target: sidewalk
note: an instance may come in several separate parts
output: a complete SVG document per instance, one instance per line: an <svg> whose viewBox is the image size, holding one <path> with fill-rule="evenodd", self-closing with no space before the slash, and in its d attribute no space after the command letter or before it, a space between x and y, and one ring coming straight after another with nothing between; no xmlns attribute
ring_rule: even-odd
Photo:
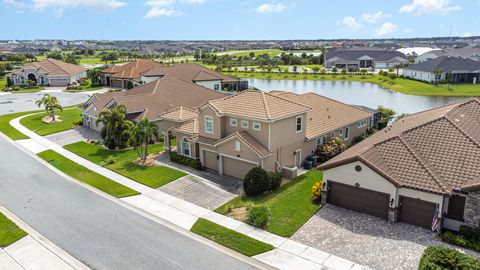
<svg viewBox="0 0 480 270"><path fill-rule="evenodd" d="M367 268L349 261L277 235L259 229L244 223L175 197L156 189L150 188L89 161L38 135L20 124L20 120L28 115L11 120L10 124L21 132L30 137L31 139L16 141L18 145L36 154L46 149L51 149L79 164L86 167L95 172L142 193L139 195L120 199L129 204L185 229L190 230L198 218L203 218L256 239L272 245L277 249L253 257L258 260L280 269L329 269L336 270L353 269L358 270ZM165 166L172 167L167 164L161 164Z"/></svg>

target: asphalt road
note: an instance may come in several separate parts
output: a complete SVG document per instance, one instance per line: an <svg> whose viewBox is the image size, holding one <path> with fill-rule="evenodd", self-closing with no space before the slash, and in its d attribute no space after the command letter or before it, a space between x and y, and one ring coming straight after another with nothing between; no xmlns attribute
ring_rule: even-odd
<svg viewBox="0 0 480 270"><path fill-rule="evenodd" d="M255 269L254 267L218 251L204 244L146 218L82 187L63 178L47 168L39 162L0 137L0 202L24 221L54 243L93 269L107 270L134 269L160 269L164 270L173 269Z"/></svg>
<svg viewBox="0 0 480 270"><path fill-rule="evenodd" d="M37 110L39 110L35 103L35 101L42 98L45 93L36 92L38 93L12 94L4 94L0 95L0 115L18 112ZM90 95L82 92L77 93L57 92L54 93L48 93L57 97L59 101L62 106L69 106L78 104L86 102Z"/></svg>

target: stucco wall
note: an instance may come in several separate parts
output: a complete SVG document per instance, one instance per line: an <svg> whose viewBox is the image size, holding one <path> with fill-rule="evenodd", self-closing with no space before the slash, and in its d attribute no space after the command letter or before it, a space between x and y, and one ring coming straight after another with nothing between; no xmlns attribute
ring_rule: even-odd
<svg viewBox="0 0 480 270"><path fill-rule="evenodd" d="M141 80L146 84L157 80L161 78L161 76L155 77L149 77L141 76Z"/></svg>
<svg viewBox="0 0 480 270"><path fill-rule="evenodd" d="M195 83L198 85L214 90L221 90L221 81L219 80L215 80L217 81L196 81ZM215 89L215 85L218 85L218 89Z"/></svg>
<svg viewBox="0 0 480 270"><path fill-rule="evenodd" d="M206 137L210 138L221 139L222 138L224 133L223 134L222 128L223 130L223 125L221 117L217 116L214 110L207 106L200 110L198 119L199 121L199 131L200 135ZM213 118L213 134L206 133L205 130L205 116L209 116Z"/></svg>
<svg viewBox="0 0 480 270"><path fill-rule="evenodd" d="M403 74L405 77L428 82L434 82L435 80L435 76L434 74L430 72L416 71L417 70L404 69L403 72ZM440 80L442 80L446 77L445 76L443 73Z"/></svg>
<svg viewBox="0 0 480 270"><path fill-rule="evenodd" d="M262 122L258 121L253 121L236 117L230 117L226 116L222 118L224 130L224 135L226 136L233 133L238 132L245 130L246 131L266 147L268 148L268 136L269 132L268 128L269 124L267 123ZM261 130L259 131L253 129L253 122L258 122L261 126ZM248 121L249 125L248 128L242 128L241 121L243 120ZM230 123L230 119L233 119L232 118L237 120L237 126L235 127L231 126Z"/></svg>
<svg viewBox="0 0 480 270"><path fill-rule="evenodd" d="M190 149L190 156L188 157L195 158L199 158L198 145L190 140L191 135L180 133L177 132L176 135L176 139L177 153L183 155L183 145L182 143L184 138L185 138L189 141Z"/></svg>
<svg viewBox="0 0 480 270"><path fill-rule="evenodd" d="M271 140L270 145L271 149L276 149L286 145L289 145L296 142L303 142L305 138L306 134L306 113L302 114L302 131L297 133L296 130L296 118L295 116L285 119L276 122L272 124L270 132Z"/></svg>

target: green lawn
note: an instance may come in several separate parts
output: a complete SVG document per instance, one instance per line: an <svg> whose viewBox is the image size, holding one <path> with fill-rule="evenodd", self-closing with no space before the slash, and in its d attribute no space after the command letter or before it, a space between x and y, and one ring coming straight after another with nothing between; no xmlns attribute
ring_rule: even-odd
<svg viewBox="0 0 480 270"><path fill-rule="evenodd" d="M15 223L11 221L5 216L1 213L0 214L0 248L2 248L8 246L13 243L19 240L27 235L27 233L18 227Z"/></svg>
<svg viewBox="0 0 480 270"><path fill-rule="evenodd" d="M134 149L122 150L109 150L98 145L94 145L84 142L79 142L65 146L66 149L84 158L118 173L133 180L153 188L157 188L186 175L185 173L163 166L145 167L134 164L132 161L138 158ZM149 153L159 152L163 150L163 142L149 147ZM112 155L115 161L113 164L106 164L106 160L110 158Z"/></svg>
<svg viewBox="0 0 480 270"><path fill-rule="evenodd" d="M103 86L92 86L92 84L91 79L86 79L87 85L81 86L77 86L73 87L76 89L68 89L68 87L67 86L67 90L64 91L67 92L81 92L97 90L103 88Z"/></svg>
<svg viewBox="0 0 480 270"><path fill-rule="evenodd" d="M12 91L11 93L16 94L30 93L39 92L45 89L46 88L42 87L38 86L39 87L34 87L28 88L20 87L19 90Z"/></svg>
<svg viewBox="0 0 480 270"><path fill-rule="evenodd" d="M270 209L271 215L270 221L266 229L268 231L278 235L287 237L291 236L312 216L320 209L320 206L312 203L311 189L314 184L322 180L323 176L322 172L318 170L312 170L307 173L298 177L280 188L264 196L251 197L244 195L238 197L228 202L214 211L223 214L227 214L230 209L262 205L266 206Z"/></svg>
<svg viewBox="0 0 480 270"><path fill-rule="evenodd" d="M252 256L272 250L273 246L257 240L209 221L201 218L192 226L191 231L199 235L231 249L243 254L247 256Z"/></svg>
<svg viewBox="0 0 480 270"><path fill-rule="evenodd" d="M52 150L48 150L38 154L39 158L40 157L61 171L70 176L78 180L94 187L117 198L128 197L128 196L139 195L140 193L105 177L82 166L64 157L56 152Z"/></svg>
<svg viewBox="0 0 480 270"><path fill-rule="evenodd" d="M81 110L77 108L66 108L61 112L57 112L56 115L60 117L61 122L55 123L46 123L42 121L42 118L48 115L45 113L37 114L21 119L20 123L29 129L35 132L39 135L43 136L71 129L77 126L72 122L81 120Z"/></svg>
<svg viewBox="0 0 480 270"><path fill-rule="evenodd" d="M38 112L40 111L32 111L30 112L22 112L4 115L0 115L0 131L13 140L29 139L29 137L20 132L9 124L10 121L16 118L33 113Z"/></svg>
<svg viewBox="0 0 480 270"><path fill-rule="evenodd" d="M0 78L0 91L3 91L7 86L7 77L5 76L1 77Z"/></svg>
<svg viewBox="0 0 480 270"><path fill-rule="evenodd" d="M398 78L393 80L384 76L376 75L343 75L339 74L335 75L305 74L260 73L242 72L226 72L227 75L243 78L256 78L260 79L289 80L341 80L367 82L374 83L395 91L407 94L429 96L480 96L480 84L475 85L471 84L452 84L449 86L444 84L436 86L432 84L406 79Z"/></svg>

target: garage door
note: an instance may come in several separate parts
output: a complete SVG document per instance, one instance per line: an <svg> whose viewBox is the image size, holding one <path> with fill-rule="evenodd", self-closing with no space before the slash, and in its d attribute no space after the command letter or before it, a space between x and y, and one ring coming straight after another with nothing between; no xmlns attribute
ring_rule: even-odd
<svg viewBox="0 0 480 270"><path fill-rule="evenodd" d="M334 205L381 218L387 219L388 217L389 194L379 192L343 184L335 182L329 181L328 202Z"/></svg>
<svg viewBox="0 0 480 270"><path fill-rule="evenodd" d="M209 151L203 150L203 165L208 168L213 170L218 171L218 166L217 153L214 153Z"/></svg>
<svg viewBox="0 0 480 270"><path fill-rule="evenodd" d="M431 227L436 207L436 204L418 199L408 197L400 196L400 204L399 221L422 227L429 229L431 229Z"/></svg>
<svg viewBox="0 0 480 270"><path fill-rule="evenodd" d="M244 179L245 175L253 168L258 166L257 165L239 160L227 157L223 157L223 174L235 177L240 179Z"/></svg>
<svg viewBox="0 0 480 270"><path fill-rule="evenodd" d="M112 78L111 82L111 86L114 88L123 88L123 81L121 80L113 80Z"/></svg>
<svg viewBox="0 0 480 270"><path fill-rule="evenodd" d="M50 86L54 87L67 86L68 84L68 83L67 79L50 79Z"/></svg>

